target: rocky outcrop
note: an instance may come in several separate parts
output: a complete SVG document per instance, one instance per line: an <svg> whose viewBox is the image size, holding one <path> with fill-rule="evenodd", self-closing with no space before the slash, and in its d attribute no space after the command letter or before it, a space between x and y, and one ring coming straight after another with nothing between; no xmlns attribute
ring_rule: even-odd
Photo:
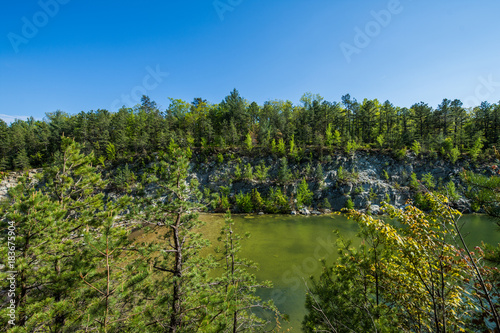
<svg viewBox="0 0 500 333"><path fill-rule="evenodd" d="M453 164L443 160L420 158L409 155L403 160L398 160L389 155L379 154L375 152L359 152L349 156L342 154L326 156L322 158L313 158L306 161L298 162L288 159L288 166L295 180L286 186L282 186L277 182L278 172L280 167L279 158L270 156L257 158L242 157L220 164L214 161L191 166L191 176L197 178L203 187L207 187L214 191L219 191L221 186L229 188L230 196L240 193L248 193L254 188L264 195L269 192L269 187L277 187L284 188L289 196L296 197L297 186L299 181L306 177L310 189L314 192L313 203L309 210L324 208L338 211L345 207L349 199L354 203L354 207L358 209L365 209L377 214L380 210L380 203L384 201L401 208L414 194L409 187L412 173L416 174L418 179L422 179L423 175L428 174L432 175L436 185L445 186L450 180L454 183L459 193L462 186L459 175L465 169L492 175L491 168L487 165L470 166L467 160ZM269 168L269 175L265 180L249 179L235 179L236 165L241 171L248 163L254 168L259 165L264 165ZM465 198L461 198L452 203L454 207L464 212L470 212L470 202ZM322 179L315 179L315 169L320 163L323 175ZM330 207L325 207L325 198ZM295 213L304 213L299 210Z"/></svg>
<svg viewBox="0 0 500 333"><path fill-rule="evenodd" d="M271 188L280 188L290 199L297 198L298 183L305 178L313 195L313 203L308 207L291 207L291 213L307 215L342 210L350 199L356 209L365 209L376 215L380 212L380 203L384 201L401 208L415 194L409 188L412 172L420 179L426 174L431 174L436 184L442 186L452 180L460 195L461 183L459 175L464 169L491 175L493 168L485 164L473 166L463 159L455 164L440 160L408 156L403 160L398 160L390 156L373 152L358 152L352 155L338 154L325 155L320 158L310 154L310 158L298 162L293 159L288 158L288 167L291 176L285 185L278 181L281 164L277 156L256 157L227 155L223 163L208 159L203 162L191 162L189 169L189 179L197 179L203 189L208 189L212 192L225 193L230 199L241 193L251 193L252 189L258 190L262 197L266 197ZM22 173L9 173L0 183L0 198L5 196L9 188L15 185ZM472 211L470 201L461 196L452 203L454 207L465 213ZM260 168L267 170L260 174L256 171ZM251 176L244 170L252 168ZM31 175L41 170L31 170ZM322 171L316 170L320 164ZM106 174L113 175L112 170Z"/></svg>

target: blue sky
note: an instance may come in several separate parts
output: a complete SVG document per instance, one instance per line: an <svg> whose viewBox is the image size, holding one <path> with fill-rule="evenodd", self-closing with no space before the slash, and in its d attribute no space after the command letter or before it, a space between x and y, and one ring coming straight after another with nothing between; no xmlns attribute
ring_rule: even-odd
<svg viewBox="0 0 500 333"><path fill-rule="evenodd" d="M197 96L217 104L235 87L245 99L262 104L265 100L282 99L297 103L304 92L318 93L328 100L337 102L346 92L359 100L367 98L387 99L400 107L423 101L435 107L445 98L460 98L467 107L483 99L496 104L500 99L500 28L498 17L500 2L491 0L463 1L392 0L388 1L276 0L164 1L24 0L4 5L0 29L0 116L8 122L17 117L22 119L31 116L42 120L45 114L59 109L71 114L101 108L115 111L122 105L132 106L140 101L137 96L145 92L164 109L169 105L168 96L191 101Z"/></svg>

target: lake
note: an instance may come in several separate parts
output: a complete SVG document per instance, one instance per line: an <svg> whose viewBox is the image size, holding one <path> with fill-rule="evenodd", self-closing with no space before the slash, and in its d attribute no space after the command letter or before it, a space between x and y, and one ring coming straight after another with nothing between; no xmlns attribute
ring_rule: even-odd
<svg viewBox="0 0 500 333"><path fill-rule="evenodd" d="M259 264L260 269L254 272L259 280L272 280L274 287L270 289L259 290L257 294L265 300L273 299L281 312L287 314L290 319L290 323L284 323L283 327L291 327L293 332L300 332L302 319L305 313L305 283L309 283L310 275L319 276L321 269L319 259L324 258L328 264L332 264L337 258L336 241L337 237L332 230L338 230L342 238L353 240L353 244L359 243L355 236L357 231L357 223L342 216L331 215L317 216L256 215L232 215L235 222L235 232L241 235L250 232L251 238L242 240L242 249L240 256L254 261ZM470 246L480 245L482 241L492 244L497 244L500 240L500 235L495 224L488 217L480 215L465 215L459 220L463 227L462 232ZM216 214L202 215L202 220L207 222L202 233L215 244L224 219L223 215Z"/></svg>

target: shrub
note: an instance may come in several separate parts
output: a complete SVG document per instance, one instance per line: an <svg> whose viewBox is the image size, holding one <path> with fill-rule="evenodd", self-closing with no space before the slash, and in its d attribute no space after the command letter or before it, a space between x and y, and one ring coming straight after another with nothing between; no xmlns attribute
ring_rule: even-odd
<svg viewBox="0 0 500 333"><path fill-rule="evenodd" d="M414 173L412 173L410 179L411 177L410 184L410 189L412 189L414 191L418 191L420 186L419 181L418 183L417 175Z"/></svg>
<svg viewBox="0 0 500 333"><path fill-rule="evenodd" d="M354 204L352 200L351 199L350 197L346 202L345 204L345 208L349 210L350 210L354 209Z"/></svg>
<svg viewBox="0 0 500 333"><path fill-rule="evenodd" d="M255 167L254 176L257 180L261 181L265 181L268 177L268 172L270 168L265 166L264 161L261 160L260 164Z"/></svg>
<svg viewBox="0 0 500 333"><path fill-rule="evenodd" d="M331 205L328 199L326 198L324 198L323 202L321 204L321 208L326 209L331 209Z"/></svg>
<svg viewBox="0 0 500 333"><path fill-rule="evenodd" d="M243 174L244 179L249 180L251 180L253 177L253 169L249 162L245 167L244 170L244 176Z"/></svg>
<svg viewBox="0 0 500 333"><path fill-rule="evenodd" d="M424 174L422 178L422 181L426 187L430 190L434 189L435 188L435 184L433 175L430 173L426 173L428 174Z"/></svg>
<svg viewBox="0 0 500 333"><path fill-rule="evenodd" d="M280 168L278 171L278 182L283 185L288 183L290 182L292 178L292 174L288 167L288 163L286 157L284 157L280 159Z"/></svg>
<svg viewBox="0 0 500 333"><path fill-rule="evenodd" d="M460 197L456 190L456 187L453 181L450 180L446 185L445 189L446 191L445 195L449 198L450 201L454 201L455 202L459 200L460 198Z"/></svg>
<svg viewBox="0 0 500 333"><path fill-rule="evenodd" d="M257 189L253 188L255 189L252 189L252 195L251 193L252 198L252 202L255 209L258 210L262 210L264 206L264 201Z"/></svg>
<svg viewBox="0 0 500 333"><path fill-rule="evenodd" d="M289 212L290 208L290 206L288 202L288 198L283 194L279 188L275 189L271 188L268 196L266 202L266 211L270 213L284 213Z"/></svg>
<svg viewBox="0 0 500 333"><path fill-rule="evenodd" d="M458 159L460 155L460 153L459 149L455 147L456 148L451 149L450 153L448 155L450 160L452 164L455 164Z"/></svg>
<svg viewBox="0 0 500 333"><path fill-rule="evenodd" d="M312 202L313 194L309 189L309 187L305 179L306 178L303 178L299 185L298 189L297 190L297 204L298 208L300 208L304 205L310 205Z"/></svg>
<svg viewBox="0 0 500 333"><path fill-rule="evenodd" d="M418 156L421 150L421 146L419 142L415 140L412 145L411 150L416 154L414 155Z"/></svg>
<svg viewBox="0 0 500 333"><path fill-rule="evenodd" d="M126 164L124 168L119 168L116 173L112 180L112 184L113 184L115 188L121 191L128 190L135 182L137 178L136 177L134 173L129 168L128 164Z"/></svg>
<svg viewBox="0 0 500 333"><path fill-rule="evenodd" d="M322 181L324 177L323 171L321 163L318 163L318 164L315 171L315 179L318 181Z"/></svg>
<svg viewBox="0 0 500 333"><path fill-rule="evenodd" d="M240 193L236 195L235 200L236 198L236 204L238 208L239 211L243 211L244 212L249 213L253 211L253 208L252 197L250 193L244 194L240 191Z"/></svg>
<svg viewBox="0 0 500 333"><path fill-rule="evenodd" d="M397 151L396 156L396 157L398 160L402 160L406 158L407 151L406 147L405 147L401 148L401 149Z"/></svg>
<svg viewBox="0 0 500 333"><path fill-rule="evenodd" d="M241 180L242 176L242 172L239 164L238 163L235 167L234 176L235 180Z"/></svg>

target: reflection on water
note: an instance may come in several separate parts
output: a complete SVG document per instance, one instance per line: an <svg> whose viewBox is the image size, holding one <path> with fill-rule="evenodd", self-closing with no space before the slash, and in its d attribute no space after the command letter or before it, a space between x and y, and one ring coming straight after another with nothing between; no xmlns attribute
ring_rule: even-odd
<svg viewBox="0 0 500 333"><path fill-rule="evenodd" d="M328 264L332 264L337 258L336 242L337 236L332 232L337 229L345 240L353 240L353 245L360 244L355 236L357 229L356 223L341 216L294 216L272 215L253 216L234 215L236 233L243 235L249 231L251 238L242 240L242 251L239 256L255 261L259 264L260 269L254 272L259 280L272 280L274 288L270 289L262 289L257 292L264 300L273 299L281 312L287 314L290 319L289 325L282 325L287 327L292 326L294 332L300 332L301 322L305 312L305 283L309 281L309 276L318 276L321 270L320 259L324 258ZM485 216L477 215L462 216L460 221L464 226L462 230L470 247L480 245L481 241L496 245L500 240L500 235L494 223ZM203 229L203 234L215 244L221 227L223 223L223 215L203 215L202 219L208 223Z"/></svg>

